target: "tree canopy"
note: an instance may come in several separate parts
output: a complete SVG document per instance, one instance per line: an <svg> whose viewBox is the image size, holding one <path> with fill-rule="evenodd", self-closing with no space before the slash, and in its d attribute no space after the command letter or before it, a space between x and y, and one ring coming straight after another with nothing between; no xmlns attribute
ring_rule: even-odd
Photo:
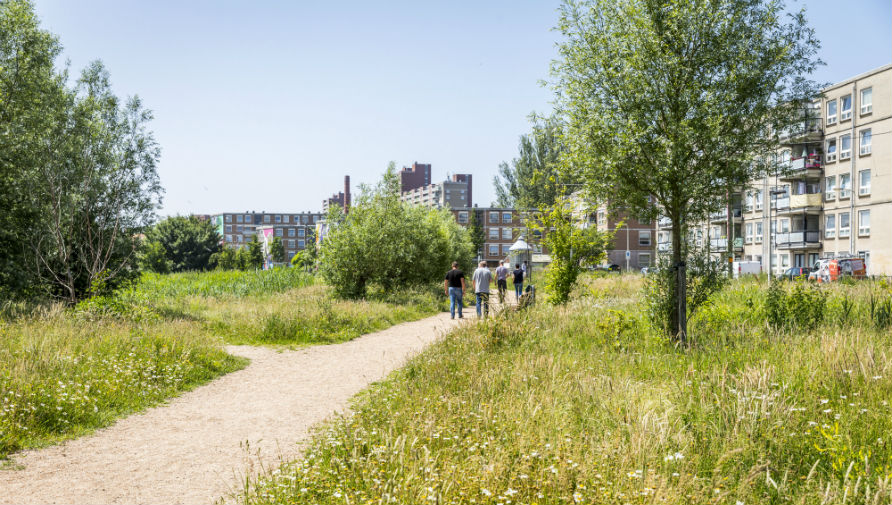
<svg viewBox="0 0 892 505"><path fill-rule="evenodd" d="M219 252L221 239L212 221L201 220L193 216L174 216L161 221L147 231L144 243L144 252L141 258L141 267L161 273L209 270L212 266L211 260L214 254Z"/></svg>

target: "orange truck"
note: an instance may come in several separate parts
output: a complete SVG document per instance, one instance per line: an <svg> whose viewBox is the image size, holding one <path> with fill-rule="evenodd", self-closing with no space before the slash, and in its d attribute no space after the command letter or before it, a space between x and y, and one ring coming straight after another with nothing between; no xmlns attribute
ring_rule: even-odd
<svg viewBox="0 0 892 505"><path fill-rule="evenodd" d="M856 279L862 279L866 277L866 268L863 258L853 257L851 258L843 258L831 259L822 265L816 276L818 282L831 282L836 281L843 277L850 277Z"/></svg>

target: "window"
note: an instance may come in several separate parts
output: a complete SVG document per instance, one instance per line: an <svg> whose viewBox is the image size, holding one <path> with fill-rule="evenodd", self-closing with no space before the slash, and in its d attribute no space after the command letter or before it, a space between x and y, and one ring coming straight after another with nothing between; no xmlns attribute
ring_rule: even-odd
<svg viewBox="0 0 892 505"><path fill-rule="evenodd" d="M602 210L597 212L597 223L600 225L606 225L606 215L605 211Z"/></svg>
<svg viewBox="0 0 892 505"><path fill-rule="evenodd" d="M837 146L836 139L832 139L827 141L826 153L825 157L827 162L832 162L836 161L837 157Z"/></svg>
<svg viewBox="0 0 892 505"><path fill-rule="evenodd" d="M639 244L641 246L651 246L651 231L647 230L642 230L638 232Z"/></svg>
<svg viewBox="0 0 892 505"><path fill-rule="evenodd" d="M225 235L225 242L232 242L232 235Z"/></svg>
<svg viewBox="0 0 892 505"><path fill-rule="evenodd" d="M244 238L240 235L236 235L236 242L242 242L242 238Z"/></svg>
<svg viewBox="0 0 892 505"><path fill-rule="evenodd" d="M275 231L275 236L280 237L284 236L283 235L283 229L281 228L276 228Z"/></svg>
<svg viewBox="0 0 892 505"><path fill-rule="evenodd" d="M461 224L467 224L469 219L468 212L466 211L460 211L462 212L458 212L458 222Z"/></svg>
<svg viewBox="0 0 892 505"><path fill-rule="evenodd" d="M871 169L859 171L859 195L869 195L871 191Z"/></svg>
<svg viewBox="0 0 892 505"><path fill-rule="evenodd" d="M497 228L489 228L489 238L492 239L499 239L499 229Z"/></svg>
<svg viewBox="0 0 892 505"><path fill-rule="evenodd" d="M236 230L238 233L242 233L244 231L244 227L242 225L238 225L236 226Z"/></svg>
<svg viewBox="0 0 892 505"><path fill-rule="evenodd" d="M499 246L496 244L491 244L489 247L489 256L498 256L499 252Z"/></svg>
<svg viewBox="0 0 892 505"><path fill-rule="evenodd" d="M871 129L865 129L861 131L860 151L860 155L864 156L870 154L872 149L872 134Z"/></svg>
<svg viewBox="0 0 892 505"><path fill-rule="evenodd" d="M827 214L825 217L825 238L834 238L836 234L836 216L833 214Z"/></svg>
<svg viewBox="0 0 892 505"><path fill-rule="evenodd" d="M747 223L745 226L745 243L752 243L752 239L753 239L752 235L753 231L753 223Z"/></svg>
<svg viewBox="0 0 892 505"><path fill-rule="evenodd" d="M302 215L301 217L302 221L304 224L308 223L309 219L308 215Z"/></svg>
<svg viewBox="0 0 892 505"><path fill-rule="evenodd" d="M746 201L745 205L747 211L751 211L753 208L753 199L754 201L753 195L751 192L747 192L746 195Z"/></svg>
<svg viewBox="0 0 892 505"><path fill-rule="evenodd" d="M827 124L830 125L835 124L837 119L837 102L835 99L827 102Z"/></svg>
<svg viewBox="0 0 892 505"><path fill-rule="evenodd" d="M319 218L320 220L321 216L317 215L314 215L313 218L313 223L316 223ZM308 222L306 221L308 220L304 219L304 223Z"/></svg>
<svg viewBox="0 0 892 505"><path fill-rule="evenodd" d="M503 244L502 247L502 253L504 256L508 256L509 254L511 245L509 244Z"/></svg>
<svg viewBox="0 0 892 505"><path fill-rule="evenodd" d="M840 121L844 121L850 119L852 115L852 95L850 94L844 96L840 98L840 106L841 112L840 117Z"/></svg>
<svg viewBox="0 0 892 505"><path fill-rule="evenodd" d="M845 238L849 237L850 233L850 215L847 211L839 214L839 238Z"/></svg>
<svg viewBox="0 0 892 505"><path fill-rule="evenodd" d="M651 257L650 253L639 253L638 258L639 267L641 267L650 266L651 262Z"/></svg>
<svg viewBox="0 0 892 505"><path fill-rule="evenodd" d="M296 233L296 230L293 228L289 228L288 231L288 236L290 237L294 237Z"/></svg>
<svg viewBox="0 0 892 505"><path fill-rule="evenodd" d="M301 239L299 239L298 242L298 248L303 249L305 248L306 244L305 240Z"/></svg>
<svg viewBox="0 0 892 505"><path fill-rule="evenodd" d="M782 254L781 256L780 254L781 264L781 268L782 270L786 270L789 266L789 262L790 258L788 254Z"/></svg>
<svg viewBox="0 0 892 505"><path fill-rule="evenodd" d="M264 223L270 223L271 221L271 216L269 215L264 215Z"/></svg>
<svg viewBox="0 0 892 505"><path fill-rule="evenodd" d="M229 223L232 222L232 215L225 215L225 222Z"/></svg>
<svg viewBox="0 0 892 505"><path fill-rule="evenodd" d="M276 215L275 217L275 221L277 224L282 222L282 216L280 215Z"/></svg>
<svg viewBox="0 0 892 505"><path fill-rule="evenodd" d="M512 213L510 212L503 212L502 218L502 222L505 223L511 223L512 221Z"/></svg>
<svg viewBox="0 0 892 505"><path fill-rule="evenodd" d="M858 212L859 226L859 236L868 236L870 233L870 210L862 210Z"/></svg>
<svg viewBox="0 0 892 505"><path fill-rule="evenodd" d="M242 223L243 221L243 216L241 215L237 215L236 218L236 222L238 223Z"/></svg>
<svg viewBox="0 0 892 505"><path fill-rule="evenodd" d="M755 210L758 211L763 209L763 195L761 191L759 191L755 193Z"/></svg>
<svg viewBox="0 0 892 505"><path fill-rule="evenodd" d="M303 228L299 228L297 231L298 237L305 237L306 235L306 230Z"/></svg>
<svg viewBox="0 0 892 505"><path fill-rule="evenodd" d="M285 223L289 223L290 221L290 216L288 215L284 215L283 218L283 222Z"/></svg>
<svg viewBox="0 0 892 505"><path fill-rule="evenodd" d="M244 222L247 223L253 223L253 221L251 215L245 215Z"/></svg>
<svg viewBox="0 0 892 505"><path fill-rule="evenodd" d="M872 110L872 88L866 88L861 91L860 110L861 115L871 114Z"/></svg>
<svg viewBox="0 0 892 505"><path fill-rule="evenodd" d="M788 233L789 231L789 220L787 219L782 219L780 220L779 221L779 233Z"/></svg>
<svg viewBox="0 0 892 505"><path fill-rule="evenodd" d="M840 137L840 160L847 159L851 157L852 139L851 134L847 134Z"/></svg>
<svg viewBox="0 0 892 505"><path fill-rule="evenodd" d="M226 225L225 229L226 233L231 233L233 228L233 226L231 225Z"/></svg>
<svg viewBox="0 0 892 505"><path fill-rule="evenodd" d="M290 238L287 242L287 247L291 249L293 249L295 246L295 240L291 239Z"/></svg>
<svg viewBox="0 0 892 505"><path fill-rule="evenodd" d="M849 198L851 194L851 178L850 174L839 174L839 198L842 199Z"/></svg>
<svg viewBox="0 0 892 505"><path fill-rule="evenodd" d="M831 201L836 199L836 176L829 176L825 178L825 201Z"/></svg>
<svg viewBox="0 0 892 505"><path fill-rule="evenodd" d="M498 223L499 221L499 213L497 212L490 212L489 215L489 222L492 223Z"/></svg>
<svg viewBox="0 0 892 505"><path fill-rule="evenodd" d="M762 243L763 235L763 223L761 222L757 222L756 224L755 231L754 242L758 244L758 243Z"/></svg>
<svg viewBox="0 0 892 505"><path fill-rule="evenodd" d="M505 240L511 240L512 238L512 229L509 227L507 227L502 229L502 239Z"/></svg>

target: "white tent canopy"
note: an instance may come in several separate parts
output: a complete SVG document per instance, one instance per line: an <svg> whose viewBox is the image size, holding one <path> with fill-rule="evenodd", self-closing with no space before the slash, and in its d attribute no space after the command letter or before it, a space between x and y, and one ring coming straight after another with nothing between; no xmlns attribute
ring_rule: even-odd
<svg viewBox="0 0 892 505"><path fill-rule="evenodd" d="M523 236L520 236L516 242L509 248L509 253L513 254L517 254L529 252L531 249L528 243L525 241Z"/></svg>

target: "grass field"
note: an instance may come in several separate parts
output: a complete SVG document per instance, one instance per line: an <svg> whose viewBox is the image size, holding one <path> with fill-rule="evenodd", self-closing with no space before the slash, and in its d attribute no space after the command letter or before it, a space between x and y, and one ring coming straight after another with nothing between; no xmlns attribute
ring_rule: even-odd
<svg viewBox="0 0 892 505"><path fill-rule="evenodd" d="M890 503L892 493L892 337L877 308L892 296L885 284L866 283L817 288L785 286L784 310L792 314L788 324L770 328L766 315L771 303L765 285L754 281L734 282L691 321L692 349L683 350L653 331L639 300L640 276L588 278L566 308L540 306L460 329L360 396L352 413L321 426L303 460L293 462L249 485L242 500L247 503L446 503L525 504L578 503L799 503ZM807 312L797 291L822 298L822 319L814 325L795 316Z"/></svg>
<svg viewBox="0 0 892 505"><path fill-rule="evenodd" d="M246 365L246 361L225 353L224 344L272 345L290 347L340 342L405 321L418 319L439 311L444 305L438 289L419 290L388 297L373 292L365 301L342 301L331 298L328 287L317 284L313 277L291 268L270 271L189 273L168 275L147 274L137 284L112 296L90 299L73 308L8 305L0 312L0 458L23 448L35 447L76 436L107 425L119 417L137 411Z"/></svg>

